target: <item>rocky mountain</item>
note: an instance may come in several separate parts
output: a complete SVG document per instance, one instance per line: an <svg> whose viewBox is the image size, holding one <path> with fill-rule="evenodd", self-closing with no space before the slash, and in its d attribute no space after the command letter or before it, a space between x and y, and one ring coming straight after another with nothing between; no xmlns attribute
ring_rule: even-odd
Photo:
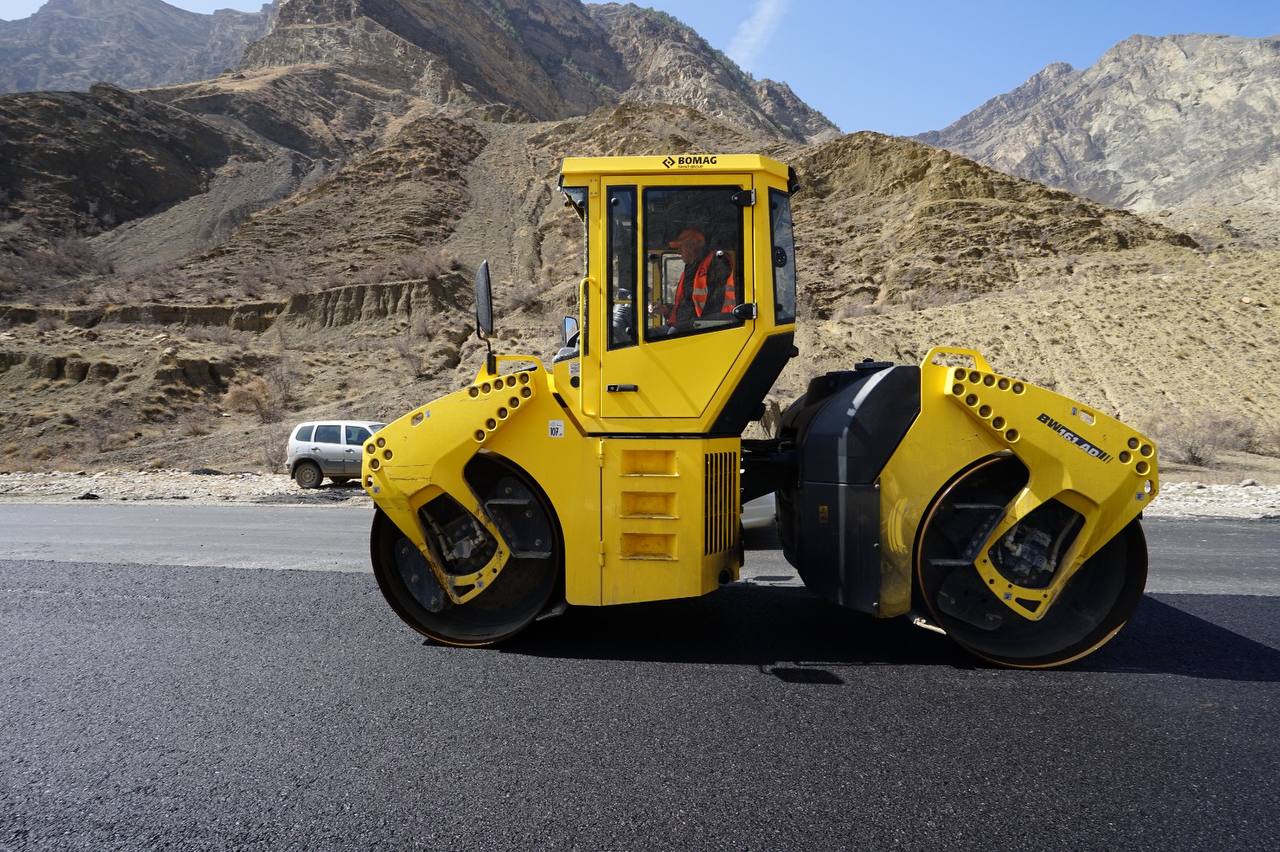
<svg viewBox="0 0 1280 852"><path fill-rule="evenodd" d="M1091 67L1079 70L1062 63L1051 64L1016 89L991 100L944 129L920 135L919 140L960 153L992 167L1114 205L1142 211L1173 207L1252 205L1280 207L1280 37L1256 39L1208 35L1179 35L1162 37L1134 36L1116 45Z"/></svg>
<svg viewBox="0 0 1280 852"><path fill-rule="evenodd" d="M783 135L815 143L839 136L839 131L827 118L800 100L785 83L753 79L691 29L663 13L629 4L598 4L585 7L592 18L604 29L616 56L615 65L626 70L625 87L619 89L623 101L662 102L692 107L711 117L767 135Z"/></svg>
<svg viewBox="0 0 1280 852"><path fill-rule="evenodd" d="M632 5L585 5L573 0L282 0L272 31L245 53L243 70L320 63L393 84L442 106L496 106L505 117L539 120L565 118L622 101L664 102L690 106L768 134L809 141L839 135L836 127L793 95L786 85L750 77L688 27L664 14Z"/></svg>
<svg viewBox="0 0 1280 852"><path fill-rule="evenodd" d="M269 3L257 14L225 9L207 15L184 11L159 0L49 0L34 14L22 20L0 21L0 92L47 90L86 90L92 83L107 82L131 89L205 79L237 64L247 45L267 32L271 11Z"/></svg>

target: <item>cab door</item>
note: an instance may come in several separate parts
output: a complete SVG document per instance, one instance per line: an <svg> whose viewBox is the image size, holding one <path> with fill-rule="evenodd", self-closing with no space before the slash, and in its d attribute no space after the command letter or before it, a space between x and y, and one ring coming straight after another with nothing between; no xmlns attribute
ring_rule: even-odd
<svg viewBox="0 0 1280 852"><path fill-rule="evenodd" d="M604 327L599 386L601 417L692 419L703 415L753 333L754 320L732 307L753 302L752 176L719 174L702 177L685 174L604 183ZM708 302L689 311L700 268L707 286Z"/></svg>

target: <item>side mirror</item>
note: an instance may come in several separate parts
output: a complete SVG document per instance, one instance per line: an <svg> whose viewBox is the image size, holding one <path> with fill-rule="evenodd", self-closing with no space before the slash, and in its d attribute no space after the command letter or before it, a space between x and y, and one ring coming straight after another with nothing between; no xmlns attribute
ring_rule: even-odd
<svg viewBox="0 0 1280 852"><path fill-rule="evenodd" d="M488 261L484 260L477 270L475 282L476 302L476 323L478 336L485 340L491 336L493 329L493 317L491 283Z"/></svg>
<svg viewBox="0 0 1280 852"><path fill-rule="evenodd" d="M563 345L567 346L571 338L578 330L578 322L576 318L571 316L565 316L562 321L562 339Z"/></svg>

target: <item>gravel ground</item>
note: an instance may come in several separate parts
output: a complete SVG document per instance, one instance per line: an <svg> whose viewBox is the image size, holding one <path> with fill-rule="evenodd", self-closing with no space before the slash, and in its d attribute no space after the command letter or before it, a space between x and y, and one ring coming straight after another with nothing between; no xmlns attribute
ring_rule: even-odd
<svg viewBox="0 0 1280 852"><path fill-rule="evenodd" d="M1268 485L1240 485L1204 484L1196 482L1165 483L1160 494L1144 514L1155 517L1191 517L1198 516L1249 519L1280 519L1280 486Z"/></svg>
<svg viewBox="0 0 1280 852"><path fill-rule="evenodd" d="M66 502L78 499L99 499L109 501L220 503L258 503L316 505L334 504L367 507L370 501L356 483L339 486L331 483L312 491L303 491L286 475L250 473L200 474L175 470L79 473L73 472L23 472L0 474L0 502ZM1157 500L1145 512L1152 517L1217 517L1243 519L1280 519L1280 485L1231 485L1178 482L1165 484Z"/></svg>
<svg viewBox="0 0 1280 852"><path fill-rule="evenodd" d="M235 473L200 474L176 470L153 471L57 472L19 472L0 475L0 502L66 502L79 499L112 501L218 503L297 503L309 505L335 503L368 506L371 502L356 482L340 485L328 482L321 488L304 492L285 474Z"/></svg>

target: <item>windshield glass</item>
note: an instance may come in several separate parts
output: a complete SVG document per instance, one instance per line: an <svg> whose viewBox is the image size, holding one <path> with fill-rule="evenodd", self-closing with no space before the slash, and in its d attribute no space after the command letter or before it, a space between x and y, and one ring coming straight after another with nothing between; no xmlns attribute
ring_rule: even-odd
<svg viewBox="0 0 1280 852"><path fill-rule="evenodd" d="M731 327L741 324L732 311L740 303L741 277L739 270L743 241L743 210L735 201L740 189L736 186L711 187L663 187L644 190L645 291L649 308L645 339L652 340Z"/></svg>

